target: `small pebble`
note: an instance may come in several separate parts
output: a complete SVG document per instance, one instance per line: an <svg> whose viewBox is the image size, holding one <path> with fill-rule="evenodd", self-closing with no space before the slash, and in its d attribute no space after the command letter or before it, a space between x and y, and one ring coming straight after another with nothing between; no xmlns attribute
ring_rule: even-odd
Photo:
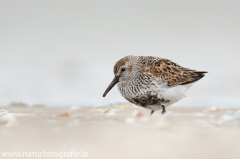
<svg viewBox="0 0 240 159"><path fill-rule="evenodd" d="M70 115L70 112L66 111L67 112L62 112L57 114L56 116L65 117L70 117L71 113Z"/></svg>
<svg viewBox="0 0 240 159"><path fill-rule="evenodd" d="M135 110L134 112L133 110L132 116L136 118L143 116L143 113L141 111L137 110Z"/></svg>

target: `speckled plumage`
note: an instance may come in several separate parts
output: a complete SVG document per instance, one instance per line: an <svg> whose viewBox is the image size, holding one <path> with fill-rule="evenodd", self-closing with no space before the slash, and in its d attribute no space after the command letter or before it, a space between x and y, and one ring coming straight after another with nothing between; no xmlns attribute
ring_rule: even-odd
<svg viewBox="0 0 240 159"><path fill-rule="evenodd" d="M132 103L145 108L152 110L152 114L156 110L163 109L163 114L165 111L165 107L170 105L178 101L184 97L186 92L192 84L194 82L202 78L206 72L200 72L182 67L179 65L167 59L149 56L127 56L117 61L114 67L114 73L115 77L113 81L108 88L104 94L104 96L110 91L113 86L117 83L118 88L123 97Z"/></svg>

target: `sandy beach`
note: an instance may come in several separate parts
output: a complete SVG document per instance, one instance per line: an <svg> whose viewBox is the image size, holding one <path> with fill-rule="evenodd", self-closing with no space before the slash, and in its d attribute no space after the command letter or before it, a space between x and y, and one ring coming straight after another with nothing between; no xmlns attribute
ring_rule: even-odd
<svg viewBox="0 0 240 159"><path fill-rule="evenodd" d="M63 152L80 152L84 151L87 155L87 158L96 159L110 159L115 158L119 159L126 158L137 158L141 159L152 158L183 159L187 158L202 159L214 159L212 158L224 159L228 158L235 159L239 158L240 154L239 150L240 142L240 110L232 108L230 109L217 107L205 108L169 107L165 115L161 115L159 110L153 116L149 116L150 111L127 103L108 106L82 107L75 106L67 107L55 107L33 106L15 105L13 106L1 107L0 124L0 146L1 152L40 152L44 151Z"/></svg>

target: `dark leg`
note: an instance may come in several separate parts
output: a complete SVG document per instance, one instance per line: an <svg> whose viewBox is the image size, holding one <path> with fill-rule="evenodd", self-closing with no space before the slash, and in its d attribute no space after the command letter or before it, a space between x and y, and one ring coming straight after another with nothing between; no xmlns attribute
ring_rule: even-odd
<svg viewBox="0 0 240 159"><path fill-rule="evenodd" d="M163 104L162 106L162 110L163 108L162 113L163 114L167 113L166 112L165 106Z"/></svg>
<svg viewBox="0 0 240 159"><path fill-rule="evenodd" d="M154 112L154 111L153 109L150 114L151 116Z"/></svg>

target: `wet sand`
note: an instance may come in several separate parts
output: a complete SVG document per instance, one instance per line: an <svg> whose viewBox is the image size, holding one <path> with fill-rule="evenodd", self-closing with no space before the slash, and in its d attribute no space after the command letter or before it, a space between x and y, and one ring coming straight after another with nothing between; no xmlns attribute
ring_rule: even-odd
<svg viewBox="0 0 240 159"><path fill-rule="evenodd" d="M165 115L161 115L160 111L154 113L154 115L150 116L150 111L130 104L117 104L110 106L86 107L65 107L23 106L18 105L5 107L0 107L0 148L1 152L9 151L26 152L32 151L39 152L44 150L58 152L68 152L72 150L79 152L85 151L90 159L115 159L129 158L147 159L145 158L157 159L161 158L168 159L227 159L240 159L240 111L236 108L217 108L219 107L205 108L169 107Z"/></svg>

